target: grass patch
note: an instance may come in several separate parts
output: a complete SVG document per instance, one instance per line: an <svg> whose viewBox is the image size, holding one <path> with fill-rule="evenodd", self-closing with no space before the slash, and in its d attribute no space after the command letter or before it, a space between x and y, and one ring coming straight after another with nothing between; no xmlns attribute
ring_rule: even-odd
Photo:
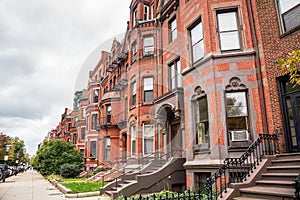
<svg viewBox="0 0 300 200"><path fill-rule="evenodd" d="M63 185L69 189L73 190L72 191L71 193L73 194L77 193L92 192L99 191L99 188L107 184L107 183L95 182L74 182L70 183L62 183L62 185Z"/></svg>
<svg viewBox="0 0 300 200"><path fill-rule="evenodd" d="M67 183L80 182L85 182L87 178L62 178L58 181L61 182Z"/></svg>

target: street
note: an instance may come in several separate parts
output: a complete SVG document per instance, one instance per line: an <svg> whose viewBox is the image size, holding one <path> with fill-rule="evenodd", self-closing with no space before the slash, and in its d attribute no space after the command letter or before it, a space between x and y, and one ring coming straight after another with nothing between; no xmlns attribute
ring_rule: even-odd
<svg viewBox="0 0 300 200"><path fill-rule="evenodd" d="M63 194L50 183L42 176L34 170L29 170L23 173L19 173L17 176L13 176L6 179L6 182L0 182L0 200L62 200L66 199L71 200L99 200L103 197L97 197L75 198L65 198Z"/></svg>

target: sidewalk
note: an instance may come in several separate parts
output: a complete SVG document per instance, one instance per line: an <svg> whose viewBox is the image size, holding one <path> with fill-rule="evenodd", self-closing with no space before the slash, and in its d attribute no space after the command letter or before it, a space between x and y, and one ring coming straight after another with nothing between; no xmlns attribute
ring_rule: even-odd
<svg viewBox="0 0 300 200"><path fill-rule="evenodd" d="M0 200L97 200L108 199L99 196L95 197L77 198L65 198L63 194L37 172L33 170L29 170L23 173L19 173L17 176L13 176L6 179L6 182L0 182Z"/></svg>

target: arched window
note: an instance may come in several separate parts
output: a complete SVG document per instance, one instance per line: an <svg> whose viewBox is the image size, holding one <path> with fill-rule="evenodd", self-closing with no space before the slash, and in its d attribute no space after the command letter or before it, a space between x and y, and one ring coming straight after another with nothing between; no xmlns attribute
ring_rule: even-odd
<svg viewBox="0 0 300 200"><path fill-rule="evenodd" d="M202 90L200 86L197 86L194 91L195 94L194 94L192 98L193 104L194 116L195 122L194 120L195 126L195 150L200 151L209 149L210 145L209 144L210 139L209 136L209 123L208 106L207 97L206 93Z"/></svg>

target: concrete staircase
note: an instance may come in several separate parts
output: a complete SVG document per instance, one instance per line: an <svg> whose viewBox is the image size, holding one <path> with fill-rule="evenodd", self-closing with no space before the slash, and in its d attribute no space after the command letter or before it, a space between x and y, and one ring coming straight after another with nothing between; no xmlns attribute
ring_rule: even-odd
<svg viewBox="0 0 300 200"><path fill-rule="evenodd" d="M270 163L266 168L262 169L261 175L257 177L259 177L252 186L245 187L239 189L240 196L232 199L236 200L246 200L250 199L255 200L269 199L280 200L286 200L293 199L293 197L295 190L292 185L293 182L296 178L300 172L300 153L292 153L290 154L282 154L278 155L273 159L272 159Z"/></svg>
<svg viewBox="0 0 300 200"><path fill-rule="evenodd" d="M169 185L174 184L172 183L178 184L175 179L180 176L180 181L185 181L185 171L183 167L185 160L184 158L173 158L167 162L168 161L163 160L155 160L151 162L142 169L138 167L136 170L131 170L128 172L123 174L111 183L100 189L100 194L106 194L110 196L114 199L121 195L127 196L127 197L135 194L139 194L155 192L160 191L164 189ZM170 177L174 177L172 182ZM166 182L170 181L171 184Z"/></svg>

